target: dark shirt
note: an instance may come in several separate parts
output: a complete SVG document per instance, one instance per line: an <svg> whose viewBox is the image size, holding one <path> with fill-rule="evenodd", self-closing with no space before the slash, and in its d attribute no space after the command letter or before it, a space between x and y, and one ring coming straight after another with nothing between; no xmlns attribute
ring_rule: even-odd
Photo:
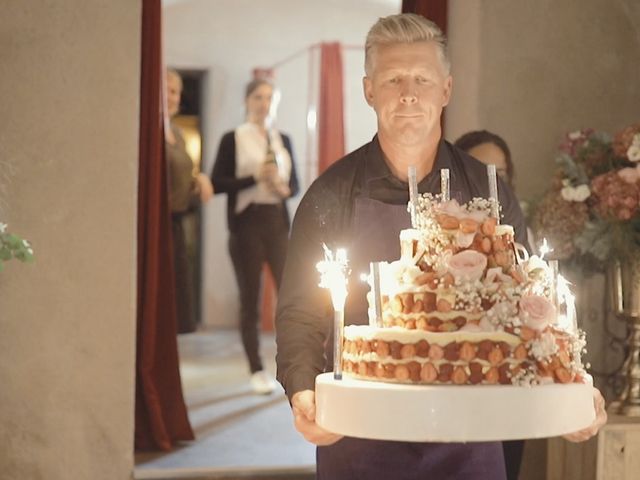
<svg viewBox="0 0 640 480"><path fill-rule="evenodd" d="M214 189L215 194L224 193L228 193L227 206L227 220L229 231L233 232L236 230L237 218L239 214L235 212L237 192L241 190L252 186L256 184L254 176L248 176L240 178L236 176L236 156L235 131L229 131L224 134L220 142L213 169L211 179ZM298 193L299 187L292 146L290 139L287 135L280 133L283 144L290 156L291 160L291 170L289 182L290 196L293 197ZM289 224L289 218L287 209L283 207L283 212L288 226ZM284 207L285 200L281 203Z"/></svg>
<svg viewBox="0 0 640 480"><path fill-rule="evenodd" d="M315 267L317 262L323 259L323 243L333 250L338 247L358 249L349 242L354 210L355 198L362 195L389 204L407 204L409 199L408 184L394 177L386 162L377 138L335 163L313 183L301 201L294 219L282 283L279 294L276 321L277 361L277 376L289 398L299 390L315 390L315 377L324 371L327 365L325 357L325 343L331 332L333 314L329 293L318 286L319 274ZM440 169L449 168L451 197L464 204L475 197L489 198L489 191L486 165L445 141L441 141L432 171L418 185L419 193L440 193ZM502 223L513 225L516 241L526 246L526 227L520 207L511 189L498 177L499 198L502 209ZM345 318L346 323L358 323Z"/></svg>

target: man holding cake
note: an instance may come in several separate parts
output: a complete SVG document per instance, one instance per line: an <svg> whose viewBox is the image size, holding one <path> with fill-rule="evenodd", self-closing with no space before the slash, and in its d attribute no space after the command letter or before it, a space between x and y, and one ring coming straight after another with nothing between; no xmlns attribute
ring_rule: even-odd
<svg viewBox="0 0 640 480"><path fill-rule="evenodd" d="M489 198L486 170L482 164L442 139L440 120L442 109L449 103L452 87L445 37L435 24L418 15L402 14L380 19L371 29L366 39L364 91L366 101L377 113L378 132L372 141L338 161L316 180L302 200L295 218L279 299L276 322L278 376L291 402L296 427L308 441L317 445L317 478L337 480L356 478L379 479L504 479L505 475L501 446L495 442L457 443L416 443L343 437L323 429L315 423L315 379L331 362L325 351L330 342L332 311L327 293L319 288L315 265L321 257L323 243L330 248L344 247L349 251L351 273L345 316L346 324L364 324L368 322L367 285L357 280L361 273L369 271L369 261L395 261L399 256L399 232L412 226L408 210L408 167L415 167L419 193L440 193L440 170L450 171L450 197L463 205L476 197ZM513 226L516 242L526 245L526 227L517 201L507 185L499 180L498 191L502 213L501 222ZM598 417L592 428L569 436L573 440L584 440L595 434L607 418L598 392ZM461 327L450 321L452 329Z"/></svg>

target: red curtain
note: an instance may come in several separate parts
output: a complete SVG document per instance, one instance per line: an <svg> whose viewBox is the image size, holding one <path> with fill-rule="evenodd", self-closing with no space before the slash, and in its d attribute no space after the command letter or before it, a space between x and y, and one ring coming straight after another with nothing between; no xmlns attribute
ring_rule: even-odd
<svg viewBox="0 0 640 480"><path fill-rule="evenodd" d="M342 49L340 43L321 43L320 74L320 96L318 110L318 173L321 173L334 162L344 156L345 152L344 129L344 114Z"/></svg>
<svg viewBox="0 0 640 480"><path fill-rule="evenodd" d="M402 5L402 13L415 13L423 16L431 20L439 26L443 33L447 34L447 25L448 17L447 12L448 0L403 0Z"/></svg>
<svg viewBox="0 0 640 480"><path fill-rule="evenodd" d="M163 73L161 39L161 0L143 0L142 15L139 151L138 229L137 334L135 429L135 450L170 450L178 441L194 439L182 393L179 369L176 334L177 330L174 277L172 255L170 214L168 202L167 171L164 155L164 140L162 98L162 85Z"/></svg>

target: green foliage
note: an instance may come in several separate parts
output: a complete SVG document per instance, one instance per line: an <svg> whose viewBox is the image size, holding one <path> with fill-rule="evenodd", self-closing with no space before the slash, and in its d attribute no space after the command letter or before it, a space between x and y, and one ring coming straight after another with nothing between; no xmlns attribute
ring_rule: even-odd
<svg viewBox="0 0 640 480"><path fill-rule="evenodd" d="M575 162L573 158L566 153L561 153L556 156L555 161L562 170L567 179L569 179L572 185L580 185L589 183L589 179L585 172L583 167Z"/></svg>
<svg viewBox="0 0 640 480"><path fill-rule="evenodd" d="M610 227L608 223L600 219L585 222L584 228L581 233L574 238L574 245L581 254L592 254L598 262L604 262L608 259L612 248L612 241L608 231Z"/></svg>
<svg viewBox="0 0 640 480"><path fill-rule="evenodd" d="M28 241L23 239L17 235L7 231L7 226L0 223L0 271L2 271L5 262L14 259L24 262L29 262L33 261L34 256L32 248Z"/></svg>

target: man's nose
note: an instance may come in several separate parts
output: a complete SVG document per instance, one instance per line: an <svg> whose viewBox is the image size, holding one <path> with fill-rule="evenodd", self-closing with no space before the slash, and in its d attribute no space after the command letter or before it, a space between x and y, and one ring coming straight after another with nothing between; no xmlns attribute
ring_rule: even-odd
<svg viewBox="0 0 640 480"><path fill-rule="evenodd" d="M417 102L417 95L415 89L410 85L405 85L401 91L401 102L407 104L412 104Z"/></svg>

